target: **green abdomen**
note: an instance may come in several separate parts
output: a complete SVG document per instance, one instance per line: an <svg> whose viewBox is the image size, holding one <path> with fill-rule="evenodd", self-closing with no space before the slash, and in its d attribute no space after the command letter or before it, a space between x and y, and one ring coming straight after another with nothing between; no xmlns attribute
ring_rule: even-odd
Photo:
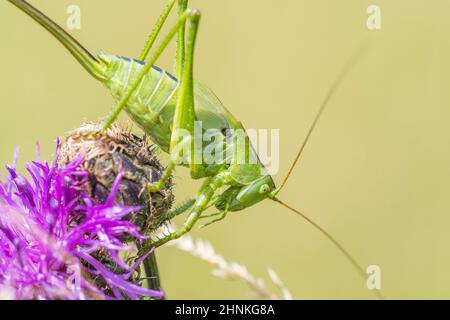
<svg viewBox="0 0 450 320"><path fill-rule="evenodd" d="M127 103L125 109L135 123L139 125L149 137L156 144L165 152L169 152L173 118L176 104L178 88L180 83L176 78L167 72L157 67L152 67L139 84ZM221 161L214 163L202 163L202 169L197 174L196 178L213 175L225 164L227 157L226 150L235 148L233 140L229 142L225 133L229 129L243 129L242 125L232 115L208 87L195 80L194 84L195 116L196 120L201 122L203 131L214 129L221 133L219 138L211 141L202 141L203 148L213 143L218 145L223 144ZM120 99L134 83L145 65L143 62L123 57L110 55L101 55L101 60L106 63L105 78L105 83L116 100ZM250 146L247 142L246 146L247 150Z"/></svg>
<svg viewBox="0 0 450 320"><path fill-rule="evenodd" d="M137 123L153 141L161 147L164 151L168 152L170 143L171 130L171 126L179 81L170 74L163 70L157 67L152 67L139 84L136 91L132 94L126 105L125 109L135 123ZM110 89L113 96L116 100L120 99L136 80L144 65L141 61L134 60L118 56L109 56L110 62L105 73L107 77L106 86Z"/></svg>

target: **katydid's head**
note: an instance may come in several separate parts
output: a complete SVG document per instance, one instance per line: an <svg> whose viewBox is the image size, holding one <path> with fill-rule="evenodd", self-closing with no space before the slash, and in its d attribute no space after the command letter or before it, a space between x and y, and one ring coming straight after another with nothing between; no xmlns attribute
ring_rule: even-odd
<svg viewBox="0 0 450 320"><path fill-rule="evenodd" d="M227 206L229 211L238 211L252 206L261 201L271 197L272 194L276 189L273 179L270 175L265 175L247 185L240 187L232 187L224 192L222 196L217 200L216 207L220 210L225 210Z"/></svg>

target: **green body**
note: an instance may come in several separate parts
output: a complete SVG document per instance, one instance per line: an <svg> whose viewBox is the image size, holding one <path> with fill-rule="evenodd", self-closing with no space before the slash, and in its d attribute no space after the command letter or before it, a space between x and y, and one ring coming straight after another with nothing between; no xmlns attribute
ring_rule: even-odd
<svg viewBox="0 0 450 320"><path fill-rule="evenodd" d="M180 83L173 75L153 65L140 82L123 109L162 150L169 153L172 133L172 126ZM235 130L241 130L245 132L242 125L227 109L210 89L196 80L194 86L195 116L197 121L201 121L203 131L210 129L215 129L222 133L222 141L214 141L210 143L223 143L223 159L227 158L225 154L227 150L237 150L236 141L233 136L227 136L227 131L232 135ZM251 184L257 180L271 183L274 187L272 179L267 179L267 174L265 169L258 159L252 148L247 136L245 136L245 150L242 150L253 163L237 163L237 161L211 164L203 163L195 172L191 171L193 178L199 178L215 176L220 172L228 171L226 184L236 188ZM112 55L100 54L99 59L104 65L103 82L110 90L113 97L118 100L129 90L129 85L136 81L137 76L145 66L144 62L134 59ZM244 208L243 206L230 206L231 211ZM222 204L226 200L220 199L217 204ZM230 191L223 196L232 195ZM206 142L202 147L207 147Z"/></svg>
<svg viewBox="0 0 450 320"><path fill-rule="evenodd" d="M149 61L142 59L132 59L116 55L102 54L95 58L73 38L41 12L23 0L9 0L39 23L58 39L93 77L100 80L110 91L117 103L105 126L109 126L116 118L120 110L124 109L135 123L146 133L153 142L166 152L172 154L180 142L174 140L173 128L186 129L189 133L194 133L194 121L201 121L203 131L213 129L222 134L218 141L202 142L202 150L210 144L222 144L222 161L214 163L183 163L190 168L192 179L209 178L205 183L205 189L198 192L197 197L203 199L208 185L217 182L214 191L224 186L230 187L217 198L215 205L221 211L239 211L270 196L276 189L274 183L255 153L241 123L233 116L208 87L195 80L192 75L192 63L193 41L195 37L196 27L185 44L184 32L185 21L194 18L197 22L200 13L186 10L187 0L178 0L180 19ZM177 67L175 71L180 80L170 73L153 65L172 37L178 32ZM166 16L163 13L163 18L158 22L157 27L148 42L142 58L147 55ZM205 203L198 203L198 210L203 211L209 204L212 194ZM244 142L237 146L238 134L241 138L244 131ZM152 191L162 186L163 179L158 185L148 187ZM176 0L169 0L167 15ZM176 163L170 163L167 172L170 173Z"/></svg>
<svg viewBox="0 0 450 320"><path fill-rule="evenodd" d="M285 204L276 197L288 178L299 158L317 122L332 94L349 68L344 69L328 93L288 174L279 187L277 188L254 152L242 125L225 107L211 90L193 78L193 61L195 43L200 17L200 11L187 9L187 0L169 0L165 9L148 40L139 59L131 59L113 55L101 54L96 58L58 25L24 0L7 0L31 17L60 41L83 67L95 78L105 84L110 90L116 102L102 128L106 128L112 124L123 109L128 113L135 123L141 127L154 143L171 156L168 166L160 180L148 186L148 191L152 192L160 189L165 185L177 163L178 147L186 145L186 141L177 139L175 132L182 130L188 131L190 137L195 135L196 121L201 121L203 130L214 129L221 134L217 140L201 143L200 148L204 150L212 145L223 145L221 161L212 163L189 161L183 165L190 167L191 176L195 179L205 178L203 185L191 199L172 213L177 214L190 211L181 229L171 233L156 241L148 240L139 252L143 255L152 248L160 246L189 232L199 219L220 214L220 218L214 220L206 225L223 219L229 211L238 211L249 207L265 199L274 200L299 215L317 228L343 253L365 279L365 271L334 238L313 221L300 212ZM177 34L177 47L175 76L155 66L158 58ZM150 57L146 60L165 21L177 1L178 5L178 20ZM211 215L201 215L213 205L221 212ZM194 145L189 137L188 146L192 152ZM245 138L242 144L242 132ZM232 150L230 158L228 150ZM186 22L190 23L187 30Z"/></svg>
<svg viewBox="0 0 450 320"><path fill-rule="evenodd" d="M180 81L163 69L153 66L138 85L138 89L134 91L124 108L129 115L164 152L170 152L170 139L172 132L171 124L172 124ZM195 112L197 120L202 121L203 128L207 129L216 128L220 130L225 129L244 129L241 125L223 105L210 89L196 81L194 86L195 104ZM110 90L113 97L118 100L123 96L129 85L135 81L137 76L144 66L144 62L119 56L102 54L99 58L105 64L104 83Z"/></svg>
<svg viewBox="0 0 450 320"><path fill-rule="evenodd" d="M166 152L170 152L170 139L172 131L171 126L173 119L179 85L179 81L170 74L159 68L153 67L145 76L138 86L138 88L129 99L124 109L130 116L160 148ZM144 63L139 61L112 55L101 55L100 58L105 64L104 83L110 90L112 95L116 100L120 100L131 83L135 81L137 74L144 68Z"/></svg>

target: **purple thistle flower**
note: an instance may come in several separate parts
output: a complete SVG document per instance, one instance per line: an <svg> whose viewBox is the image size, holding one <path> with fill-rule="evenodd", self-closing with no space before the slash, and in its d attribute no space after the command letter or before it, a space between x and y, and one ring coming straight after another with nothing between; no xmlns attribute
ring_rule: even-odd
<svg viewBox="0 0 450 320"><path fill-rule="evenodd" d="M35 161L25 166L31 178L27 179L16 171L16 155L13 166L7 166L8 175L0 179L0 298L21 299L136 299L143 297L163 297L162 292L144 288L130 281L132 274L145 257L140 258L132 267L121 260L118 253L134 250L133 246L125 244L123 239L133 237L139 241L143 239L137 226L121 218L141 208L115 204L114 200L123 174L118 175L108 199L103 204L98 204L86 194L87 173L79 169L84 157L78 157L64 167L58 166L58 156L60 144L58 139L55 160L51 166L46 162ZM96 255L100 250L108 255L124 272L115 273L101 263ZM108 294L95 286L91 280L95 277L101 277L109 290Z"/></svg>

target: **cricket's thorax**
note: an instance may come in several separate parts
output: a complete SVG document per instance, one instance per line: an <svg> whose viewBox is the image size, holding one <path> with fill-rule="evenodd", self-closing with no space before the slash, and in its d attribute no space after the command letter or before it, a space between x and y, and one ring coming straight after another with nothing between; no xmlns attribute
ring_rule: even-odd
<svg viewBox="0 0 450 320"><path fill-rule="evenodd" d="M125 109L132 119L162 148L167 151L170 143L171 129L170 125L174 110L177 92L180 82L171 74L155 66L153 66L147 74L146 73L126 104ZM100 58L106 65L105 72L106 79L105 84L110 90L114 98L118 100L129 90L136 80L140 72L145 66L142 61L114 55L101 55Z"/></svg>

